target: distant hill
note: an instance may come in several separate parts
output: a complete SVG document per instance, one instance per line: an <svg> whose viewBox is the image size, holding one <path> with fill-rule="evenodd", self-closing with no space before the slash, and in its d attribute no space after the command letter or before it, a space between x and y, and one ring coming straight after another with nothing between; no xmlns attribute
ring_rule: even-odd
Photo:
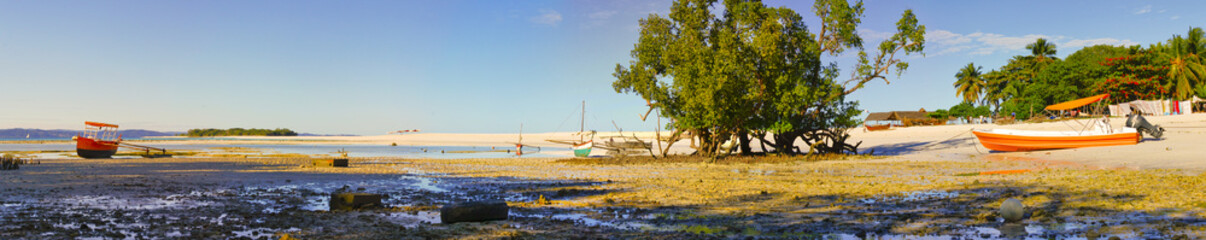
<svg viewBox="0 0 1206 240"><path fill-rule="evenodd" d="M53 139L57 138L68 139L79 134L82 130L66 130L58 129L54 130L32 129L14 128L12 129L0 129L0 139L22 139L27 137L33 139ZM138 129L130 129L128 130L119 130L118 132L124 138L128 139L155 136L173 136L181 134L183 132L163 132Z"/></svg>
<svg viewBox="0 0 1206 240"><path fill-rule="evenodd" d="M82 130L70 130L56 129L52 130L36 129L13 128L11 129L0 129L0 139L25 139L27 133L30 139L68 139L79 134ZM167 136L180 136L186 132L177 132L173 131L165 132L137 129L130 129L128 130L119 130L119 134L128 139L148 137ZM322 134L300 133L297 136L359 136L351 134Z"/></svg>

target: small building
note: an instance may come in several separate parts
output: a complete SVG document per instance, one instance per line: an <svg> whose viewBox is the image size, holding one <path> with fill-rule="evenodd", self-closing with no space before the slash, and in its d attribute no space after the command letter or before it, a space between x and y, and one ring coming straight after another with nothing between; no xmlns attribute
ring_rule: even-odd
<svg viewBox="0 0 1206 240"><path fill-rule="evenodd" d="M928 116L928 113L923 107L917 111L901 111L879 112L870 113L866 118L865 121L868 127L873 127L873 125L882 126L890 125L891 126L904 127L920 125L941 125L945 124L945 120L941 119L933 119Z"/></svg>

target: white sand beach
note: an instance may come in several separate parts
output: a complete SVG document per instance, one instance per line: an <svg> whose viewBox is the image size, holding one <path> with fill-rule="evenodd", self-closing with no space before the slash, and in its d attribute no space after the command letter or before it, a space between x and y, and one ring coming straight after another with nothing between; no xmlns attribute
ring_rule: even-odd
<svg viewBox="0 0 1206 240"><path fill-rule="evenodd" d="M1206 114L1156 116L1146 117L1151 122L1167 129L1163 139L1153 139L1147 136L1137 145L1117 146L1026 152L990 152L976 141L970 130L995 128L1033 130L1068 131L1081 127L1075 120L1042 123L1000 124L973 124L913 127L870 132L857 128L851 130L852 141L861 141L860 151L902 160L954 160L989 157L993 159L1024 159L1075 163L1100 168L1128 168L1137 169L1168 168L1202 170L1206 169L1206 147L1201 146L1206 140ZM519 135L514 133L488 134L453 133L413 133L401 135L358 136L256 137L233 137L249 141L183 141L171 144L190 144L207 143L228 144L285 143L294 142L298 144L345 144L435 146L481 146L510 147L519 141ZM554 133L523 133L522 144L543 147L550 151L563 147L568 151L568 146L545 140L573 140L579 138L571 132ZM685 154L692 152L689 141L683 140L673 145L672 153ZM654 138L655 132L624 132L624 136L634 136L647 141ZM599 132L594 140L598 142L614 137L620 141L618 132ZM1126 118L1109 118L1113 128L1122 128ZM754 150L759 149L755 141Z"/></svg>
<svg viewBox="0 0 1206 240"><path fill-rule="evenodd" d="M851 133L853 139L864 141L859 150L867 151L875 150L876 154L896 155L900 158L914 160L989 157L993 159L1023 159L1059 162L1069 162L1104 168L1126 168L1139 169L1168 168L1202 170L1206 168L1206 148L1201 144L1206 141L1206 114L1191 114L1189 115L1157 116L1146 117L1151 123L1160 125L1166 129L1163 139L1154 139L1145 135L1143 141L1136 145L1113 146L1026 152L990 152L977 142L969 131L976 128L985 129L995 128L1033 130L1068 131L1081 126L1073 120L1057 122L1012 124L1007 125L985 124L954 125L901 128L885 131L866 132L857 129ZM1110 125L1115 128L1123 128L1126 119L1120 117L1110 118Z"/></svg>

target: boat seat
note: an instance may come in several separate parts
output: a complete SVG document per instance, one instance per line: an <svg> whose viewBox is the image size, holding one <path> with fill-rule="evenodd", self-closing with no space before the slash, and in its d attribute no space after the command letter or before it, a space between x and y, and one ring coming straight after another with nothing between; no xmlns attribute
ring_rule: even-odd
<svg viewBox="0 0 1206 240"><path fill-rule="evenodd" d="M1090 126L1089 131L1104 133L1108 133L1107 134L1116 132L1109 123L1109 119L1107 117L1103 117L1100 119L1096 119L1092 120L1087 124Z"/></svg>

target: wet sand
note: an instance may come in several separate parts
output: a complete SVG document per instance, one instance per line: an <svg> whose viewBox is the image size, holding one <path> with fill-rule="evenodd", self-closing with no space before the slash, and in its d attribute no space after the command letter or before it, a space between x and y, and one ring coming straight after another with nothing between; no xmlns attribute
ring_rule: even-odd
<svg viewBox="0 0 1206 240"><path fill-rule="evenodd" d="M123 159L96 160L50 159L0 174L0 239L82 238L154 238L158 237L274 239L282 234L305 239L422 238L641 238L694 239L748 237L771 238L838 238L939 236L969 238L1060 238L1079 237L1166 238L1206 235L1206 163L1199 156L1206 155L1206 114L1148 118L1168 129L1164 139L1146 139L1138 145L1014 153L986 152L967 131L973 128L999 128L1066 131L1071 122L1001 125L986 124L905 128L874 132L852 131L853 139L863 142L860 149L878 156L841 159L771 158L680 158L656 160L645 158L534 159L530 158L445 159L354 158L350 168L311 168L306 157ZM507 144L512 134L420 134L359 137L248 138L244 144L349 144L483 146ZM511 206L511 220L482 223L439 224L437 208L451 203L479 199L505 199ZM386 194L389 208L357 211L328 211L329 194L345 190ZM1006 224L995 211L1006 198L1019 198L1027 207L1025 221ZM569 133L525 134L524 141L557 146L542 139L569 139ZM233 144L229 141L162 141L171 144ZM689 153L686 141L678 143L674 152ZM1125 119L1114 118L1111 124L1120 128Z"/></svg>
<svg viewBox="0 0 1206 240"><path fill-rule="evenodd" d="M202 238L270 238L284 234L304 239L421 238L643 238L684 239L750 237L777 238L950 236L963 237L1062 237L1094 235L1132 237L1200 236L1205 233L1206 182L1201 174L1183 170L1101 170L1077 164L995 159L971 159L963 161L917 161L875 158L817 161L782 159L768 163L736 158L709 163L704 159L630 160L619 164L603 159L428 159L354 158L350 168L316 168L304 166L310 158L179 158L175 159L45 160L39 165L23 165L21 170L0 172L0 220L3 224L0 239L25 239L95 237L112 238L173 237ZM450 203L477 199L505 199L511 207L510 220L481 223L439 224L436 208ZM387 209L352 211L326 211L330 192L353 191L387 194ZM1012 197L1020 199L1030 208L1023 223L1005 223L994 213L1002 200ZM977 175L977 173L1014 169L1034 169L1016 174Z"/></svg>

